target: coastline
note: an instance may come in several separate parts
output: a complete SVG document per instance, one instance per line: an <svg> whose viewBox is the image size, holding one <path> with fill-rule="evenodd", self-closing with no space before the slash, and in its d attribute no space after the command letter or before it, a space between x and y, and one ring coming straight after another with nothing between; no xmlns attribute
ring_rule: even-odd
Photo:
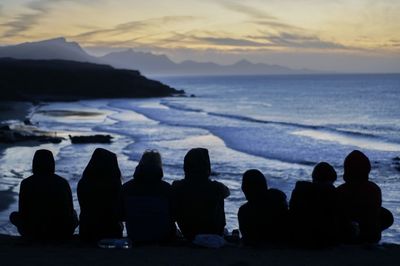
<svg viewBox="0 0 400 266"><path fill-rule="evenodd" d="M229 265L233 266L262 265L368 265L396 265L400 259L400 246L393 244L385 244L377 246L344 246L315 250L280 247L251 248L231 246L218 249L208 249L191 246L161 246L157 245L143 246L134 246L130 249L123 250L98 248L80 242L77 238L66 243L52 244L35 244L29 243L18 237L4 235L0 235L0 254L2 265L25 265L29 264L38 265L111 265L115 264L122 265Z"/></svg>
<svg viewBox="0 0 400 266"><path fill-rule="evenodd" d="M26 118L30 111L33 106L33 104L29 102L9 101L0 101L0 124L4 121L11 120L17 120L22 121Z"/></svg>
<svg viewBox="0 0 400 266"><path fill-rule="evenodd" d="M3 157L5 159L0 162L4 162L3 166L11 165L2 171L2 177L5 177L2 185L0 182L0 199L2 200L4 208L8 209L7 211L3 212L0 218L0 222L8 222L9 211L15 210L17 206L18 191L18 187L22 177L28 176L31 170L30 169L31 152L35 150L38 143L32 143L24 142L20 144L7 144L8 147L12 147L5 154L5 156L0 156L0 161ZM90 119L92 115L91 111L103 106L103 103L101 105L90 103L86 109L85 105L71 104L65 105L63 102L60 106L53 102L49 105L55 104L55 106L49 106L49 108L38 109L36 113L43 113L52 119L58 119L58 116L67 121L74 121L73 117L75 116L86 119ZM60 166L67 166L60 169L62 174L71 181L72 189L76 189L75 185L82 171L79 169L84 169L84 161L91 157L89 155L92 147L88 146L90 148L84 151L86 155L75 165L76 159L65 154L60 159ZM237 227L237 211L236 213L237 205L232 201L227 201L227 209L226 209L229 228L231 230ZM128 110L128 115L120 112L124 109L114 109L119 110L112 114L123 121L128 120L137 127L140 124L144 128L148 128L147 123L141 124L141 120L135 121ZM136 162L133 156L124 158L123 149L117 150L116 148L117 154L121 155L121 159L125 159L121 165L129 169L122 172L126 173L132 173ZM397 228L393 228L386 232L388 237L383 239L385 242L398 243L398 239ZM8 225L3 228L2 233L15 235L17 234L15 228L10 228ZM130 144L129 150L130 149L134 151L141 150L144 146L135 146L138 142ZM105 130L111 134L115 132L106 130L112 127L110 126L96 129L101 131ZM169 182L170 182L178 177L174 175L167 176ZM176 146L182 147L186 150L185 142L175 142L180 144ZM19 112L23 114L19 116L20 120L24 119L28 111L26 109L26 113ZM32 119L35 125L39 121L43 121L34 116ZM102 109L98 109L104 111L105 117L109 117L112 112L105 111ZM80 147L72 145L70 151L80 149ZM201 140L201 144L205 143L210 140L206 138L205 141ZM220 150L221 146L215 146L216 150ZM235 183L230 183L230 185L235 189ZM240 191L236 189L236 195L240 195ZM75 195L75 197L74 205L78 207ZM240 158L237 158L238 162L245 161ZM45 123L40 122L40 124L46 128ZM132 106L128 105L124 107L128 109ZM117 108L119 105L112 105L112 107ZM128 138L135 139L130 135L128 135ZM60 147L57 145L50 145L48 146ZM217 179L225 177L220 175ZM13 186L11 187L10 179L13 183ZM70 142L66 140L68 147ZM172 158L167 154L166 158ZM137 109L131 108L134 112ZM238 196L233 199L240 199ZM131 142L121 142L125 144ZM180 169L176 171L180 174ZM75 110L79 110L79 112L73 111ZM93 123L97 123L94 119ZM13 162L9 164L5 162ZM15 168L17 171L13 172ZM7 177L4 176L8 173ZM72 118L70 120L70 114ZM153 125L150 122L149 125ZM67 144L64 141L63 144ZM67 151L69 149L63 149ZM75 167L69 167L73 165ZM22 166L22 169L18 169ZM119 134L118 132L114 134ZM288 195L291 195L287 192Z"/></svg>
<svg viewBox="0 0 400 266"><path fill-rule="evenodd" d="M32 109L33 104L26 102L18 102L10 101L8 102L0 102L0 125L2 125L6 122L9 121L13 123L22 123L29 115ZM18 195L17 193L13 191L13 187L11 185L8 189L4 190L0 190L0 212L6 210L9 206L15 202ZM8 148L20 144L4 143L0 143L0 159L4 155L4 151ZM32 146L31 142L27 142L23 144L26 146Z"/></svg>

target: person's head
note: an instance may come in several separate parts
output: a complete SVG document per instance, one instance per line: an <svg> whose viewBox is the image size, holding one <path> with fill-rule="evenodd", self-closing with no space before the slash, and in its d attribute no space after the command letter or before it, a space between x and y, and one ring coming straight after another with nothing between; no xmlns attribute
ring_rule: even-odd
<svg viewBox="0 0 400 266"><path fill-rule="evenodd" d="M116 154L105 149L101 148L97 148L93 153L91 158L83 173L82 178L86 178L100 180L120 180L121 174L118 163Z"/></svg>
<svg viewBox="0 0 400 266"><path fill-rule="evenodd" d="M54 174L55 172L55 161L52 152L48 150L44 149L40 149L35 152L34 157L32 163L32 171L34 175L47 175Z"/></svg>
<svg viewBox="0 0 400 266"><path fill-rule="evenodd" d="M312 179L313 183L325 183L332 184L336 181L337 177L337 174L335 170L329 163L325 162L319 162L314 168L312 174Z"/></svg>
<svg viewBox="0 0 400 266"><path fill-rule="evenodd" d="M193 149L192 149L185 155L184 160L184 166L185 178L203 178L208 179L211 173L211 167L209 155L208 150L204 148L195 148Z"/></svg>
<svg viewBox="0 0 400 266"><path fill-rule="evenodd" d="M268 188L267 182L265 177L259 170L255 169L251 169L246 171L243 175L242 182L242 191L244 192L245 196L248 201L256 201L264 198Z"/></svg>
<svg viewBox="0 0 400 266"><path fill-rule="evenodd" d="M357 183L365 181L367 181L369 177L369 174L371 170L371 164L369 159L365 154L358 150L355 150L346 156L344 163L344 173L343 177L345 182L348 183Z"/></svg>
<svg viewBox="0 0 400 266"><path fill-rule="evenodd" d="M162 161L161 156L159 152L155 150L146 150L143 154L139 163L135 170L134 177L135 180L146 181L152 181L161 180L163 176Z"/></svg>

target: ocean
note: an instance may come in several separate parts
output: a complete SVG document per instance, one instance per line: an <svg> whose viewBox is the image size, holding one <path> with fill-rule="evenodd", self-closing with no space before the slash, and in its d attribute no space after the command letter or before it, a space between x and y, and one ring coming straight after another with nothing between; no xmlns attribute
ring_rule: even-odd
<svg viewBox="0 0 400 266"><path fill-rule="evenodd" d="M313 166L320 161L325 161L333 165L338 173L337 185L342 184L343 162L346 155L354 149L359 149L369 156L372 163L370 178L382 188L383 206L391 210L395 217L395 224L383 233L383 242L400 243L400 164L393 158L400 157L400 75L319 75L273 76L177 77L156 77L161 81L177 89L184 89L191 97L97 100L43 104L32 108L31 121L43 129L54 132L67 138L59 144L42 144L34 147L18 146L7 148L0 157L0 191L16 199L21 179L30 175L33 152L40 147L52 150L56 156L56 172L69 180L74 194L75 208L80 210L76 197L76 185L95 147L103 147L117 153L124 182L130 179L143 151L147 149L156 149L160 151L163 160L165 180L169 182L183 177L183 157L190 148L202 147L209 148L212 166L212 178L222 182L230 188L232 194L226 201L227 228L231 230L238 227L237 212L245 197L240 188L243 171L252 168L260 169L266 176L269 187L278 188L285 192L289 200L296 181L301 180L310 180ZM102 133L112 134L114 138L113 144L71 144L67 135ZM16 201L0 214L0 233L16 234L16 230L8 222L8 214L17 208Z"/></svg>

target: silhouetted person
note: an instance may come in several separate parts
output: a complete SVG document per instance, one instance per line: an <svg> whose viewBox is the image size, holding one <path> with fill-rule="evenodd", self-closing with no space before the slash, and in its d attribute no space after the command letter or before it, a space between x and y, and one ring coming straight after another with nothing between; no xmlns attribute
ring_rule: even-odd
<svg viewBox="0 0 400 266"><path fill-rule="evenodd" d="M287 229L288 207L285 194L281 191L276 189L268 189L267 183L264 175L258 170L252 169L244 172L242 183L242 189L245 195L247 202L239 208L238 216L239 226L242 236L243 243L249 245L257 245L265 243L273 243L282 242L286 241Z"/></svg>
<svg viewBox="0 0 400 266"><path fill-rule="evenodd" d="M377 243L381 238L381 232L389 227L393 224L393 215L386 209L382 207L382 197L380 188L373 182L369 181L369 174L371 169L371 165L367 156L360 151L354 150L345 158L344 165L344 174L343 176L345 183L339 186L338 190L341 210L345 218L359 229L359 234L348 235L345 241L359 243Z"/></svg>
<svg viewBox="0 0 400 266"><path fill-rule="evenodd" d="M128 237L135 242L164 242L170 240L175 236L176 232L175 222L172 215L172 189L170 184L162 180L163 176L162 162L160 154L156 151L145 151L139 163L134 172L133 179L124 184L122 188L122 220L126 221L126 225Z"/></svg>
<svg viewBox="0 0 400 266"><path fill-rule="evenodd" d="M211 168L208 150L203 148L196 148L190 150L186 155L184 159L184 166L185 178L178 181L174 181L172 185L173 189L175 213L178 226L186 239L191 240L198 234L212 234L223 235L225 224L224 200L230 193L228 188L220 182L210 180Z"/></svg>
<svg viewBox="0 0 400 266"><path fill-rule="evenodd" d="M36 151L33 159L32 168L33 175L23 180L20 185L19 202L19 212L13 212L10 216L10 221L17 227L20 234L27 239L36 240L61 240L69 238L73 235L74 231L78 224L77 216L74 210L71 190L67 181L63 178L55 174L55 162L51 151L42 149Z"/></svg>
<svg viewBox="0 0 400 266"><path fill-rule="evenodd" d="M107 150L98 147L94 152L88 164L83 173L82 177L78 183L77 192L79 202L81 210L80 215L80 221L79 234L82 240L89 241L96 241L105 238L117 238L122 237L122 233L123 227L119 220L118 211L119 196L122 188L121 179L121 173L118 164L117 158L115 154Z"/></svg>
<svg viewBox="0 0 400 266"><path fill-rule="evenodd" d="M338 232L341 225L340 218L338 211L338 198L336 189L333 184L336 180L337 176L335 169L329 164L325 162L321 162L316 165L312 173L312 182L304 181L298 181L292 193L289 206L290 212L290 228L293 240L296 244L304 246L321 247L334 244L338 242Z"/></svg>

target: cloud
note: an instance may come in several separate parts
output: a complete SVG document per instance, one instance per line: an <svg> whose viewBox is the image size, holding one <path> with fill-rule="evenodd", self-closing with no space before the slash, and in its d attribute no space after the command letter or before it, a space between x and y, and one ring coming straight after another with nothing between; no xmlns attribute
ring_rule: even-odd
<svg viewBox="0 0 400 266"><path fill-rule="evenodd" d="M192 38L202 42L205 42L209 44L213 44L215 45L222 46L247 47L260 47L265 46L265 44L249 40L243 39L228 38L208 37L192 37Z"/></svg>
<svg viewBox="0 0 400 266"><path fill-rule="evenodd" d="M192 34L177 34L166 40L160 41L161 46L164 42L169 42L185 44L191 43L192 44L204 44L216 47L221 46L228 47L231 49L249 49L254 50L284 48L296 48L320 50L324 50L328 49L335 50L356 49L354 48L345 46L341 44L329 41L321 40L318 36L306 34L286 32L282 32L275 34L270 34L266 33L258 35L252 36L236 37L234 38L222 33L216 32L195 32Z"/></svg>
<svg viewBox="0 0 400 266"><path fill-rule="evenodd" d="M241 42L236 42L239 44L254 44L254 47L266 47L289 48L320 49L348 49L343 45L333 42L321 40L319 37L313 34L303 33L308 31L303 28L285 23L279 20L277 17L273 16L266 12L257 8L234 1L223 1L219 3L227 9L236 12L244 14L250 18L249 22L256 25L265 27L263 32L275 32L274 34L266 33L262 36L249 36L256 41L248 40ZM222 43L225 40L221 40Z"/></svg>
<svg viewBox="0 0 400 266"><path fill-rule="evenodd" d="M36 0L28 2L24 6L31 11L28 13L22 13L14 17L11 21L1 24L0 25L9 28L3 33L2 37L12 37L23 33L39 24L40 20L50 12L53 4L61 2L69 2L88 3L91 1L87 0L80 1L78 0Z"/></svg>
<svg viewBox="0 0 400 266"><path fill-rule="evenodd" d="M274 16L264 11L259 8L257 8L234 1L223 1L218 3L223 6L225 9L239 13L245 15L250 18L249 22L260 25L276 28L295 29L300 29L298 27L284 23Z"/></svg>
<svg viewBox="0 0 400 266"><path fill-rule="evenodd" d="M70 37L81 39L89 38L101 35L109 35L107 36L113 35L124 34L128 32L134 31L145 30L150 28L154 28L159 29L161 24L163 26L181 22L192 21L199 18L192 16L165 16L163 17L153 18L142 20L132 21L115 25L114 27L110 28L94 30L82 33ZM156 33L152 33L147 35L146 36L152 35L157 35ZM144 36L138 37L143 39ZM132 39L137 41L137 38Z"/></svg>
<svg viewBox="0 0 400 266"><path fill-rule="evenodd" d="M38 23L40 19L49 9L47 5L49 1L32 1L25 5L35 13L23 13L17 16L12 20L6 23L0 24L8 28L3 35L2 37L11 37L19 34L31 28Z"/></svg>
<svg viewBox="0 0 400 266"><path fill-rule="evenodd" d="M207 49L212 49L226 51L257 51L282 49L323 50L360 50L360 48L350 47L334 42L323 40L316 36L304 34L283 32L275 34L262 34L254 36L236 37L231 37L225 33L219 32L192 31L184 33L171 32L165 37L161 37L157 36L156 40L148 41L146 36L139 36L133 39L118 41L109 40L101 41L95 40L92 42L84 42L88 45L94 46L125 47L142 47L140 48L152 47L156 49L172 49L183 48L198 49L202 50ZM140 38L145 38L147 42L140 42Z"/></svg>
<svg viewBox="0 0 400 266"><path fill-rule="evenodd" d="M270 19L275 20L276 18L268 13L263 11L258 8L256 8L234 1L223 1L218 3L223 6L225 8L232 11L244 14L253 18L260 19Z"/></svg>
<svg viewBox="0 0 400 266"><path fill-rule="evenodd" d="M262 39L268 42L271 46L291 48L296 48L317 49L349 49L344 45L333 42L321 40L319 37L311 35L305 35L293 33L281 32L274 35L269 35L262 37L256 37L256 39Z"/></svg>
<svg viewBox="0 0 400 266"><path fill-rule="evenodd" d="M280 30L300 31L304 31L304 29L297 26L295 26L285 23L281 22L277 20L250 20L249 22L253 24L261 26L265 26L273 29Z"/></svg>

